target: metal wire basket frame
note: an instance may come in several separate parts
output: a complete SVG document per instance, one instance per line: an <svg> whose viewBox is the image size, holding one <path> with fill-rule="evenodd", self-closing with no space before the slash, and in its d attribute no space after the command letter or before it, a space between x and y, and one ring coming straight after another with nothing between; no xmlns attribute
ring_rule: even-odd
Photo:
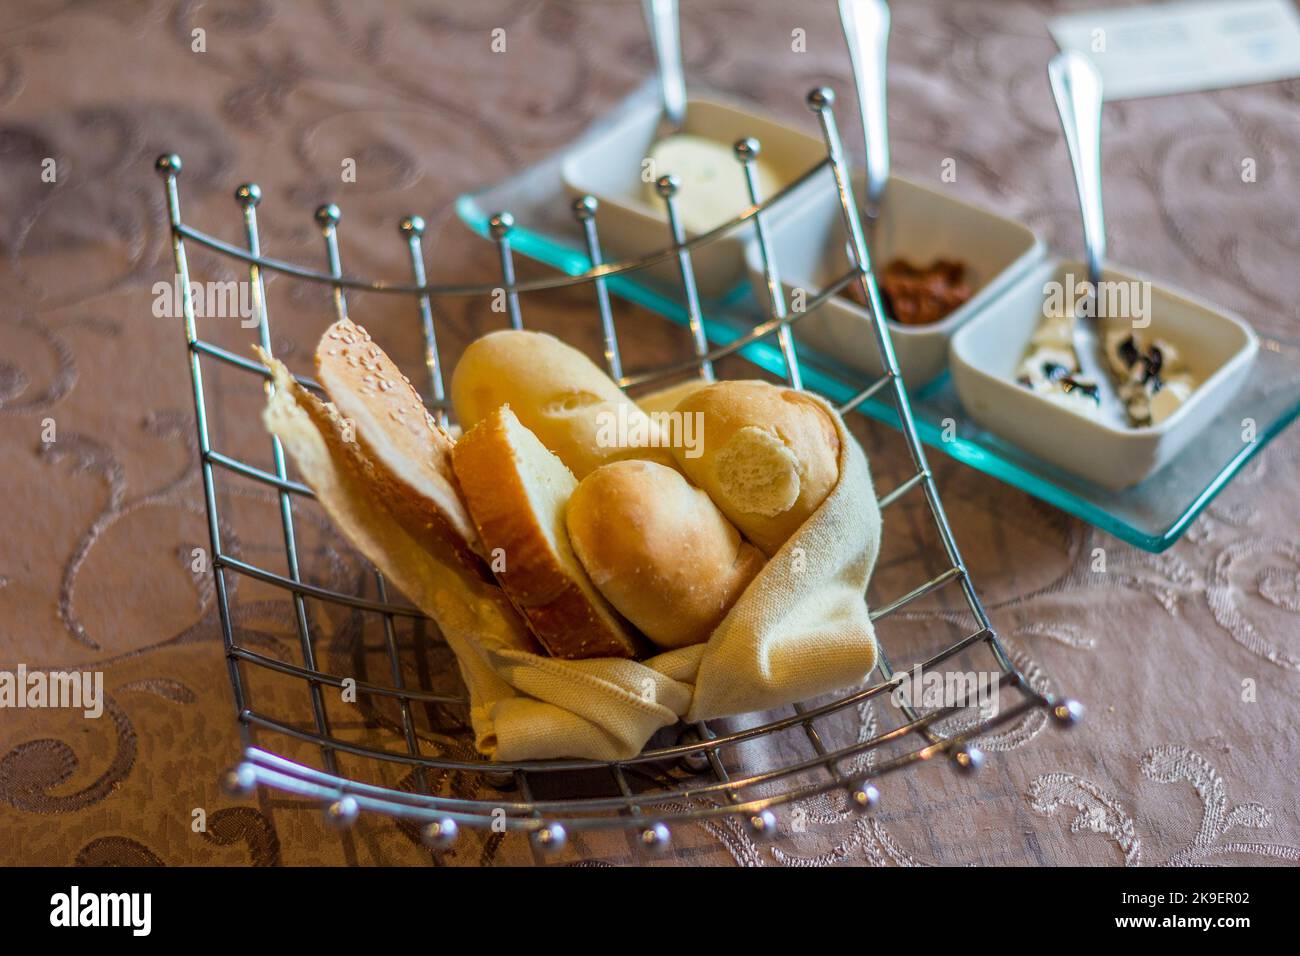
<svg viewBox="0 0 1300 956"><path fill-rule="evenodd" d="M430 297L505 295L510 326L523 328L520 293L585 284L593 285L609 373L623 387L646 384L692 370L711 380L715 361L775 335L789 385L802 388L791 325L855 281L865 298L885 373L838 407L844 415L879 393L892 398L914 473L878 499L882 511L915 488L922 491L945 552L948 568L910 591L869 611L875 622L938 589L956 583L976 623L972 632L919 665L929 670L974 646L990 650L1000 672L999 690L1016 689L1019 698L993 716L974 719L949 734L935 728L964 709L953 705L921 713L906 701L899 704L907 722L868 739L829 747L816 725L819 719L889 693L900 682L883 645L878 656L882 680L817 707L795 704L789 715L740 731L717 733L706 722L682 730L677 742L616 763L581 760L497 762L449 759L422 754L415 732L411 705L464 700L404 685L394 634L394 619L421 616L414 608L390 602L382 576L376 573L378 601L304 582L295 538L293 498L313 496L308 486L289 478L282 447L272 438L272 472L211 447L202 365L208 359L269 379L261 364L200 338L191 296L182 296L216 602L243 745L241 762L222 779L229 791L247 794L260 784L320 801L331 821L347 825L365 809L413 822L433 849L450 846L460 826L526 831L538 850L559 847L569 829L633 828L648 849L667 845L671 823L743 813L755 835L770 834L778 824L772 808L839 788L854 808L870 811L880 802L875 779L945 753L960 770L975 771L985 759L972 740L1035 709L1046 710L1058 725L1070 726L1082 712L1076 701L1036 691L1012 662L991 625L959 551L918 434L890 338L834 114L832 90L817 87L806 98L820 122L827 157L767 200L761 197L753 165L761 144L743 139L734 148L747 180L751 206L735 219L688 240L678 214L675 177L663 176L655 185L665 204L671 243L650 256L604 263L597 230L597 203L589 196L573 204L592 266L583 272L517 282L510 242L513 219L505 211L490 218L489 234L499 253L501 279L489 284L433 285L426 280L421 244L424 221L413 215L399 221L410 259L411 282L373 281L343 274L336 235L341 212L331 203L315 211L325 242L327 272L272 258L261 253L256 211L261 189L248 183L235 190L243 214L246 248L229 244L182 222L178 193L179 155L165 154L154 165L163 179L178 282L189 291L188 241L247 264L260 346L272 350L263 269L332 287L336 316L346 317L348 289L413 297L421 323L434 414L445 424L449 416ZM393 683L355 682L356 693L397 700L407 745L404 751L362 745L330 735L322 689L343 687L348 676L319 670L305 600L310 598L382 617ZM789 313L763 214L828 167L835 182L852 268L808 300L804 310ZM624 373L605 279L676 259L695 354L690 359L631 376ZM764 263L770 317L727 345L711 347L706 338L692 266L692 250L751 223ZM276 489L288 574L281 575L238 558L224 548L218 515L215 474L220 469ZM272 658L237 642L231 620L226 575L246 576L290 593L304 666ZM480 774L488 795L472 799L389 788L340 775L336 758L339 753L430 771ZM303 681L311 697L313 731L258 712L247 698L243 668L267 668ZM725 748L791 728L802 728L815 756L743 776L729 775L722 758ZM616 795L569 799L533 799L536 776L594 769L610 774ZM324 769L305 766L254 744L254 731L278 734L320 746ZM634 792L627 776L639 767L668 763L684 768L687 778L649 792ZM919 747L861 769L844 768L853 758L915 735ZM300 376L301 384L320 393L316 382Z"/></svg>

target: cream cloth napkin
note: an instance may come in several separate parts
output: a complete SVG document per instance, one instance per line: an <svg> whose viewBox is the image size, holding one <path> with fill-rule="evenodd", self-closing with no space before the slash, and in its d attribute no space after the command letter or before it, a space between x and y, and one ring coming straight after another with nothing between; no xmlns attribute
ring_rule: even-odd
<svg viewBox="0 0 1300 956"><path fill-rule="evenodd" d="M837 414L823 402L840 435L839 480L822 505L765 565L706 643L667 652L640 662L621 659L563 660L537 654L524 626L499 589L432 555L413 539L366 486L364 457L354 442L345 442L339 416L293 383L284 367L272 362L278 387L263 416L339 529L410 601L435 620L456 657L468 692L477 748L489 758L510 761L563 757L611 760L634 757L656 731L681 719L693 721L770 709L865 681L876 665L877 648L864 594L878 554L881 520L864 454Z"/></svg>

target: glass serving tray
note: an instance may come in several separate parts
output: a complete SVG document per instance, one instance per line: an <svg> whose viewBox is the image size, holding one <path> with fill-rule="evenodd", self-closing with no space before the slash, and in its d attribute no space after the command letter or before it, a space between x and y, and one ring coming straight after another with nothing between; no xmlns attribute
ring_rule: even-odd
<svg viewBox="0 0 1300 956"><path fill-rule="evenodd" d="M1111 492L1060 471L975 425L965 414L947 373L910 395L919 436L926 445L1055 506L1146 551L1160 553L1178 540L1196 517L1246 463L1300 414L1300 343L1262 338L1256 364L1240 393L1179 457L1141 484L1121 492ZM517 253L573 275L591 268L560 177L561 154L551 157L486 190L458 197L457 214L471 229L486 237L490 215L507 209L516 218L510 245ZM751 293L746 281L723 298L701 303L706 333L712 345L725 345L768 317ZM871 382L865 374L847 369L800 342L798 352L804 385L836 401L846 401ZM610 292L684 325L687 319L683 301L663 287L630 274L607 279ZM783 374L783 360L774 339L745 346L740 354L771 373ZM891 400L872 398L856 411L897 428L899 422ZM658 94L647 85L623 103L624 109ZM1254 421L1254 441L1242 439L1247 418ZM582 138L598 136L603 125L598 121Z"/></svg>

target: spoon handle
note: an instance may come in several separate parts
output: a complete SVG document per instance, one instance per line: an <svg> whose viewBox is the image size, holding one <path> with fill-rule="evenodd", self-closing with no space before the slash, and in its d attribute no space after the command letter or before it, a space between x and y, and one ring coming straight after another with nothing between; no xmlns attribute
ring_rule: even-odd
<svg viewBox="0 0 1300 956"><path fill-rule="evenodd" d="M1076 315L1072 327L1074 351L1081 373L1095 384L1101 415L1112 424L1126 424L1129 420L1125 405L1118 395L1106 364L1099 319L1100 289L1106 244L1101 192L1100 137L1102 94L1102 79L1091 61L1081 54L1072 51L1058 54L1049 63L1048 74L1074 172L1084 230L1084 240L1093 308Z"/></svg>
<svg viewBox="0 0 1300 956"><path fill-rule="evenodd" d="M1099 72L1087 57L1076 51L1058 53L1049 63L1049 78L1074 172L1084 230L1085 249L1090 281L1097 288L1106 254L1106 241L1101 189L1100 145L1101 129L1102 83Z"/></svg>
<svg viewBox="0 0 1300 956"><path fill-rule="evenodd" d="M886 104L886 77L887 49L891 19L889 7L884 0L839 0L839 14L851 62L864 132L867 178L867 215L874 219L878 212L890 171L890 161Z"/></svg>
<svg viewBox="0 0 1300 956"><path fill-rule="evenodd" d="M648 26L657 63L664 114L669 123L679 131L683 126L686 110L686 93L681 48L678 0L643 0L643 11Z"/></svg>

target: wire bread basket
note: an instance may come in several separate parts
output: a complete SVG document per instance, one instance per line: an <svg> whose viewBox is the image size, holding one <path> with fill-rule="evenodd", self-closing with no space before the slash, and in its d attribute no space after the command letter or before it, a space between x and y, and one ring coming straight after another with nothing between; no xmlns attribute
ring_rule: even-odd
<svg viewBox="0 0 1300 956"><path fill-rule="evenodd" d="M771 197L761 197L753 163L762 145L748 138L735 145L752 200L748 210L719 227L688 239L680 219L676 178L664 175L656 183L669 223L668 243L652 255L610 263L602 259L596 201L588 196L572 204L576 230L586 246L590 267L582 272L517 281L510 238L513 220L504 210L491 218L489 232L500 262L498 282L437 286L426 279L422 246L424 220L412 214L399 222L411 269L408 281L378 281L345 275L337 243L340 210L330 203L315 210L327 254L323 270L262 255L257 218L261 189L250 183L236 189L246 240L243 248L196 229L182 221L178 185L181 157L168 153L155 161L166 195L177 282L191 289L186 244L202 246L247 268L258 344L269 353L272 344L263 272L330 287L336 319L347 316L349 291L371 292L410 298L423 335L430 411L444 424L450 421L432 301L441 296L503 296L510 327L524 328L522 300L529 292L590 285L609 374L624 388L671 381L690 371L712 380L715 364L757 341L776 339L787 385L803 388L792 325L827 299L856 282L871 312L874 341L885 372L838 408L845 415L873 396L891 397L912 470L910 476L878 497L883 511L907 494L923 494L942 552L946 570L869 610L877 622L942 588L958 587L973 622L965 636L924 660L914 660L915 648L879 646L879 681L789 708L738 729L725 722L706 722L662 731L638 757L618 762L563 760L508 763L476 759L469 742L456 750L433 744L421 730L418 712L430 708L465 708L464 696L413 682L396 632L421 614L391 599L381 576L373 574L376 598L310 583L295 532L295 511L313 492L291 477L283 451L273 438L270 470L213 446L214 421L205 399L204 370L210 362L233 368L258 385L270 374L259 362L201 337L191 296L182 297L215 599L243 745L241 760L222 780L228 791L245 795L261 785L318 801L331 821L346 827L363 811L391 816L418 832L433 850L450 848L462 827L526 832L539 852L561 847L570 831L627 828L647 850L665 847L675 824L739 814L756 836L775 832L781 806L838 790L853 810L872 811L882 798L875 783L887 775L944 754L962 771L976 771L985 759L976 741L994 728L1045 711L1061 727L1073 724L1083 709L1074 701L1034 689L998 640L962 558L918 435L888 331L829 91L818 87L807 96L825 141L826 158ZM805 309L790 311L773 257L765 213L810 179L828 173L837 191L852 268L807 299ZM665 262L676 264L693 350L689 358L626 374L605 280ZM692 265L692 252L716 238L751 229L764 263L770 317L736 339L719 346L707 341ZM910 669L933 670L962 654L990 655L998 687L1009 699L991 716L959 705L924 708L898 700L899 724L884 731L838 737L833 718L890 696ZM277 502L287 573L277 573L240 555L218 510L218 479L233 476L262 485ZM390 675L387 680L325 670L316 653L320 637L307 604L334 607L379 623ZM269 586L291 601L302 663L286 662L240 640L232 623L231 592L241 578ZM327 696L349 688L362 700L383 702L398 712L393 746L359 742L336 733L328 717ZM306 692L295 720L261 710L248 690L250 676L269 670ZM750 766L751 743L790 733L803 736L803 753L766 766ZM283 755L289 742L320 754L317 766ZM425 621L419 640L439 641L433 622ZM300 377L301 384L320 393L317 383ZM410 774L393 786L392 771Z"/></svg>

